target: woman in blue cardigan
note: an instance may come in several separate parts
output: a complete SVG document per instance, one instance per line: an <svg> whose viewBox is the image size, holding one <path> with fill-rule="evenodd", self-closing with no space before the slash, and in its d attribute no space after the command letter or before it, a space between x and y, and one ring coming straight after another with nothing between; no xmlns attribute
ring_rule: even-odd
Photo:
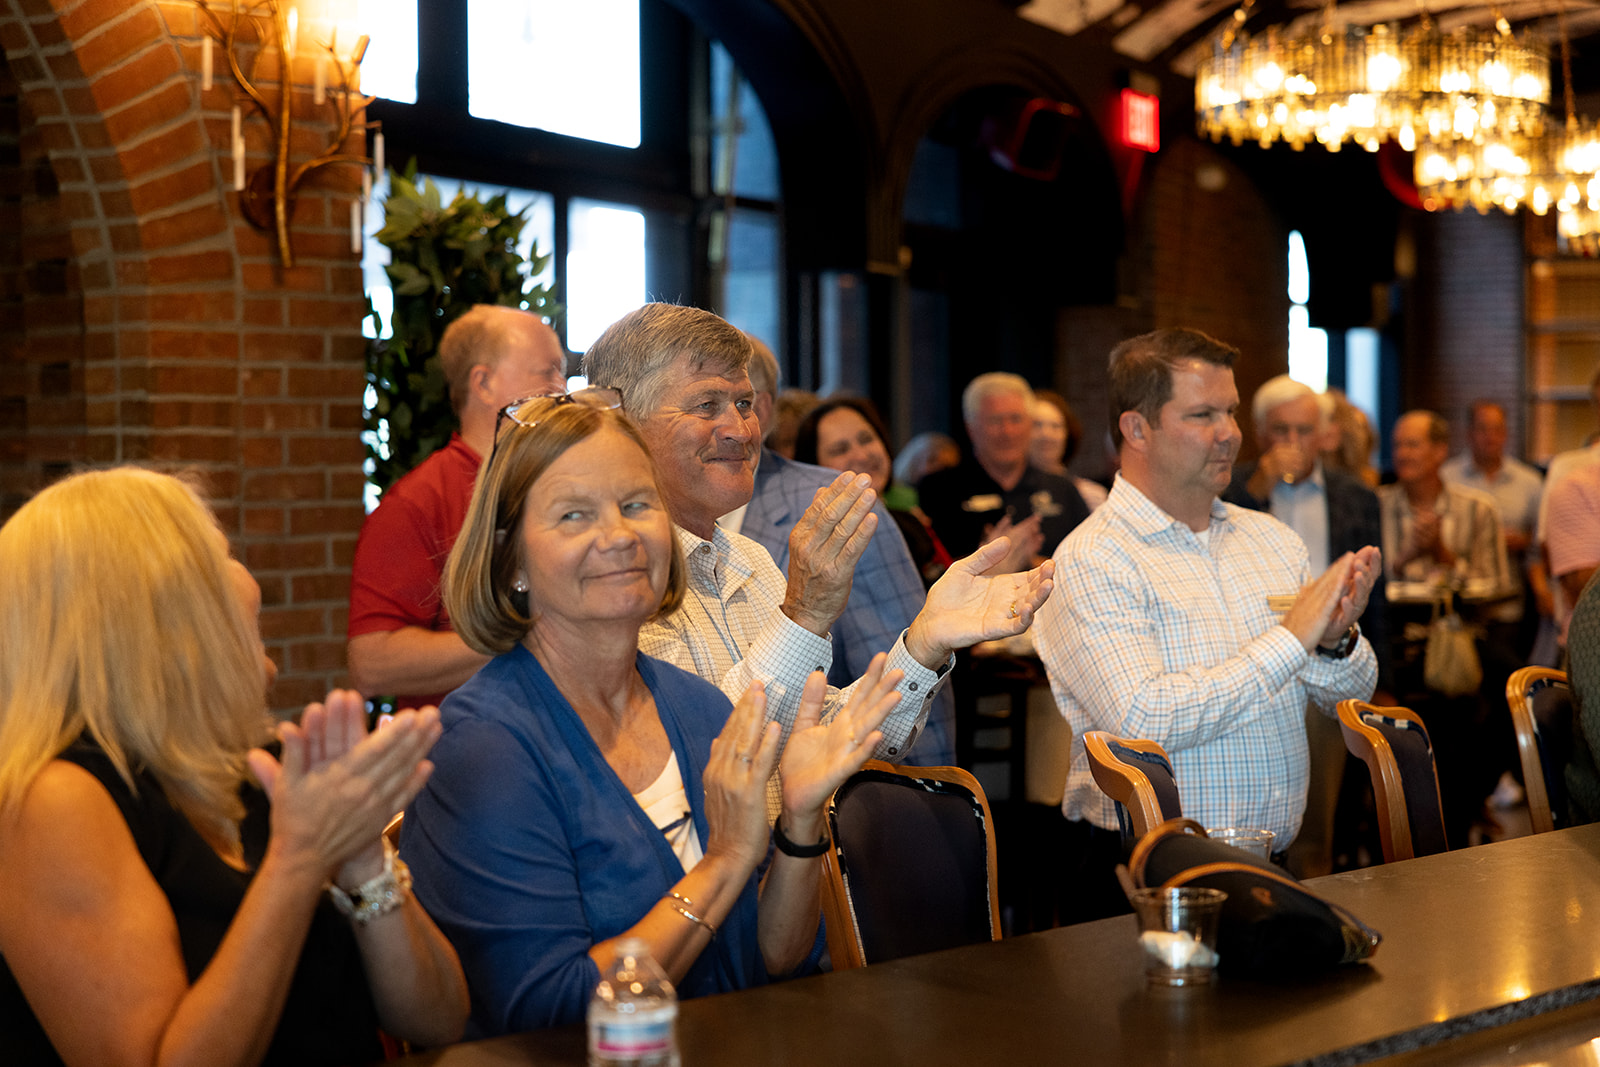
<svg viewBox="0 0 1600 1067"><path fill-rule="evenodd" d="M458 950L472 993L471 1035L482 1036L577 1021L619 937L642 937L684 997L748 987L799 968L815 943L820 918L818 860L779 851L758 880L770 844L764 793L778 754L779 727L765 722L765 696L757 684L733 708L715 686L637 651L640 625L677 607L684 594L683 564L644 443L612 390L588 389L570 396L530 398L508 408L447 569L444 596L453 626L469 646L495 658L445 701L433 776L407 813L400 849L412 868L416 894ZM825 726L818 723L825 685L818 672L783 755L783 833L806 846L824 838L823 807L834 788L865 761L879 737L876 728L896 701L897 671L883 676L881 656L862 696Z"/></svg>

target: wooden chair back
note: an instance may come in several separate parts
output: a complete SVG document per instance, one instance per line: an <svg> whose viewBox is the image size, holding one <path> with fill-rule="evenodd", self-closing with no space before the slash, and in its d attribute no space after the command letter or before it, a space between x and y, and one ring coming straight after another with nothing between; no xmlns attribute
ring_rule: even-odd
<svg viewBox="0 0 1600 1067"><path fill-rule="evenodd" d="M1171 762L1162 746L1153 740L1120 738L1103 731L1088 731L1083 739L1091 773L1098 786L1119 805L1119 819L1124 819L1124 832L1136 839L1168 819L1182 817L1181 803Z"/></svg>
<svg viewBox="0 0 1600 1067"><path fill-rule="evenodd" d="M1508 704L1515 729L1531 826L1534 833L1550 832L1568 822L1564 769L1571 756L1572 696L1566 671L1531 665L1515 671L1508 680L1506 690Z"/></svg>
<svg viewBox="0 0 1600 1067"><path fill-rule="evenodd" d="M1420 716L1406 708L1376 706L1362 701L1346 700L1338 703L1338 715L1348 750L1367 765L1372 781L1385 863L1448 851L1435 758L1427 729Z"/></svg>

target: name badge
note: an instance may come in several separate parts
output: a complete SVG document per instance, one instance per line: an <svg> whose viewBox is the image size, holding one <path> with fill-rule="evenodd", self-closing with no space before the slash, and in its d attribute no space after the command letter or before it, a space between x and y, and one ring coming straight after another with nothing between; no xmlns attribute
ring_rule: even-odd
<svg viewBox="0 0 1600 1067"><path fill-rule="evenodd" d="M1030 495L1030 507L1033 514L1037 514L1044 518L1053 517L1062 514L1062 508L1054 499L1052 494L1047 490L1040 490Z"/></svg>
<svg viewBox="0 0 1600 1067"><path fill-rule="evenodd" d="M1288 612L1298 598L1298 594L1278 594L1266 596L1268 610L1276 615L1282 616Z"/></svg>
<svg viewBox="0 0 1600 1067"><path fill-rule="evenodd" d="M980 494L969 498L962 503L962 510L969 512L978 513L999 510L1003 505L1002 497L998 494Z"/></svg>

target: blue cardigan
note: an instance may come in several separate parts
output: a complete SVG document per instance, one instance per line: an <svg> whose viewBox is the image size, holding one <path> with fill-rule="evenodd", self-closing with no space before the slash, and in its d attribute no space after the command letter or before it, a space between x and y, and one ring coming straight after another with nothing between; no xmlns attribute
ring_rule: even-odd
<svg viewBox="0 0 1600 1067"><path fill-rule="evenodd" d="M684 875L680 860L605 760L587 729L532 654L521 646L494 659L443 702L443 734L430 755L436 771L407 811L400 845L420 901L456 948L469 984L473 1006L467 1036L482 1037L580 1021L600 975L587 950L635 925ZM712 743L732 710L725 695L697 677L641 654L637 662L679 764L701 842L708 841L702 777ZM757 940L757 880L754 873L731 914L677 988L684 998L763 984L767 977Z"/></svg>

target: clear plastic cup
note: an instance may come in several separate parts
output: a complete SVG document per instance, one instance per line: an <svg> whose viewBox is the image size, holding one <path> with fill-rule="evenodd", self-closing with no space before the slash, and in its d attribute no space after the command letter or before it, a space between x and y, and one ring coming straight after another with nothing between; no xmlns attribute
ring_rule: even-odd
<svg viewBox="0 0 1600 1067"><path fill-rule="evenodd" d="M1223 828L1206 831L1209 839L1221 841L1233 847L1244 850L1263 859L1270 860L1275 835L1272 831L1246 828Z"/></svg>
<svg viewBox="0 0 1600 1067"><path fill-rule="evenodd" d="M1219 958L1216 946L1220 909L1228 894L1220 890L1194 887L1137 890L1131 895L1139 925L1139 940L1147 981L1153 985L1182 987L1210 983L1213 979Z"/></svg>

